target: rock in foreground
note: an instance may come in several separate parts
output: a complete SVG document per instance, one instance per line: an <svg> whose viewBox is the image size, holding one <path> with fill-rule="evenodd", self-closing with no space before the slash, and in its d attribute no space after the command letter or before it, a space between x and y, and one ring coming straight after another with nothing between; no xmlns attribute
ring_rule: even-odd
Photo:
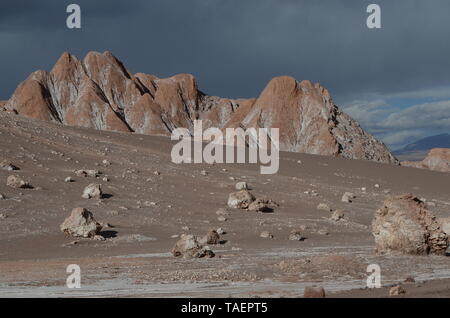
<svg viewBox="0 0 450 318"><path fill-rule="evenodd" d="M94 218L91 212L83 208L75 208L71 213L71 215L62 223L60 227L61 231L68 235L75 237L93 238L101 231L102 227Z"/></svg>
<svg viewBox="0 0 450 318"><path fill-rule="evenodd" d="M82 198L87 199L96 198L101 199L103 194L102 192L101 185L97 184L89 184L84 190L82 196Z"/></svg>
<svg viewBox="0 0 450 318"><path fill-rule="evenodd" d="M215 256L213 252L208 248L210 247L205 246L201 243L201 239L193 235L187 235L183 234L180 239L175 245L172 250L172 254L176 257L191 258L201 258L206 257L211 258Z"/></svg>
<svg viewBox="0 0 450 318"><path fill-rule="evenodd" d="M249 191L245 190L240 191L232 193L229 195L228 204L229 207L235 209L247 209L254 200L255 202L255 198Z"/></svg>
<svg viewBox="0 0 450 318"><path fill-rule="evenodd" d="M325 298L326 296L324 288L320 287L316 287L308 286L304 288L304 298Z"/></svg>
<svg viewBox="0 0 450 318"><path fill-rule="evenodd" d="M22 188L22 189L27 188L31 188L30 184L18 176L14 175L12 175L7 178L7 186L17 189Z"/></svg>
<svg viewBox="0 0 450 318"><path fill-rule="evenodd" d="M422 255L426 255L430 253L444 255L448 245L448 237L441 229L433 213L427 210L426 204L412 194L406 194L398 196L391 197L386 200L383 207L376 212L375 217L372 223L372 231L375 238L376 248L377 253L382 254L393 252L398 252L406 254Z"/></svg>

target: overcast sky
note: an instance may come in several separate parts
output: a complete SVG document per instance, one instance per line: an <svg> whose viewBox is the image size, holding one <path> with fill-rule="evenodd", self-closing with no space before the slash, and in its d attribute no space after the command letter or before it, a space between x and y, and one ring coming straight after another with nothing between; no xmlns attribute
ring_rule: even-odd
<svg viewBox="0 0 450 318"><path fill-rule="evenodd" d="M8 99L17 85L33 71L39 69L49 70L63 52L68 51L80 57L92 50L101 51L109 50L121 60L131 72L144 72L164 77L179 73L191 73L196 76L201 90L208 94L234 98L257 96L272 77L280 75L291 75L299 80L308 79L320 83L331 91L337 105L361 122L362 126L394 148L421 137L450 131L450 0L371 0L130 0L126 1L104 0L1 0L0 7L0 99ZM82 30L69 30L66 26L66 6L71 3L78 3L82 9ZM369 30L366 25L366 8L371 3L378 3L382 9L382 30Z"/></svg>

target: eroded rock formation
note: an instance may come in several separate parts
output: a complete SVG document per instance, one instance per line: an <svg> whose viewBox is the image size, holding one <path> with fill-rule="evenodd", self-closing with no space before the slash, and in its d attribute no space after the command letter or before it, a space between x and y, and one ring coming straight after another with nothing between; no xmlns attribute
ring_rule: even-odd
<svg viewBox="0 0 450 318"><path fill-rule="evenodd" d="M427 156L423 161L415 162L402 162L401 165L404 166L419 168L426 169L443 172L450 172L450 148L435 148L430 151Z"/></svg>
<svg viewBox="0 0 450 318"><path fill-rule="evenodd" d="M385 145L364 131L357 122L338 109L327 90L318 84L314 84L309 81L299 82L293 78L285 76L273 78L257 99L231 99L209 96L199 91L194 76L186 74L180 74L164 80L144 73L131 74L120 61L109 52L102 53L90 52L82 61L68 53L64 53L50 72L38 71L31 74L16 90L4 107L21 115L38 119L58 122L69 125L116 131L169 136L174 128L185 127L192 131L194 119L203 119L203 130L211 127L276 128L280 129L280 150L335 156L353 159L364 159L387 163L397 163Z"/></svg>

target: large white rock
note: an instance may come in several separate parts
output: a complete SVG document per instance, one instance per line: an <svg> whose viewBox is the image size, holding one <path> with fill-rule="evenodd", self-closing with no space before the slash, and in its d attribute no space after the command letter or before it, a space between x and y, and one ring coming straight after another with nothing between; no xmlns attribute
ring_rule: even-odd
<svg viewBox="0 0 450 318"><path fill-rule="evenodd" d="M60 227L61 231L71 236L76 237L93 238L101 231L102 227L94 218L91 212L83 208L75 208L71 213L71 215L62 223Z"/></svg>
<svg viewBox="0 0 450 318"><path fill-rule="evenodd" d="M82 196L82 198L87 199L96 198L101 199L102 197L102 192L101 185L97 184L89 184L84 190Z"/></svg>
<svg viewBox="0 0 450 318"><path fill-rule="evenodd" d="M427 210L425 203L415 196L411 194L405 194L399 196L391 197L386 200L383 207L376 212L375 217L372 223L372 232L375 238L376 248L377 253L381 254L393 252L398 252L408 254L425 255L430 253L439 254L445 254L449 242L447 234L443 232L433 213Z"/></svg>
<svg viewBox="0 0 450 318"><path fill-rule="evenodd" d="M232 193L229 195L228 204L229 207L235 209L247 209L252 202L255 201L255 197L248 191L247 190L243 190L241 191Z"/></svg>

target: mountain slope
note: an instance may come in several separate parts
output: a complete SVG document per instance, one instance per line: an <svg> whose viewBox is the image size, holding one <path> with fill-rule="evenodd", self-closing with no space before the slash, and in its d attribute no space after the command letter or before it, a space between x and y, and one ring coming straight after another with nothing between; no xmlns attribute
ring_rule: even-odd
<svg viewBox="0 0 450 318"><path fill-rule="evenodd" d="M437 148L450 148L450 134L446 133L447 134L442 134L431 136L421 139L409 144L402 148L393 152L397 156L402 160L409 161L419 161L425 159L430 150Z"/></svg>
<svg viewBox="0 0 450 318"><path fill-rule="evenodd" d="M169 136L172 130L178 127L186 127L192 131L194 120L202 119L204 129L211 127L249 127L280 128L280 150L336 156L352 159L364 159L387 163L398 163L397 159L390 153L386 146L360 128L358 123L338 109L327 90L319 85L306 81L299 82L290 77L280 77L272 79L257 99L231 99L209 96L199 91L194 76L187 74L181 74L165 79L143 73L131 74L120 61L109 52L102 53L90 52L82 61L68 53L64 53L50 72L42 71L35 72L19 86L4 107L21 115L42 120L59 122L67 125L124 132L134 132L144 134Z"/></svg>

